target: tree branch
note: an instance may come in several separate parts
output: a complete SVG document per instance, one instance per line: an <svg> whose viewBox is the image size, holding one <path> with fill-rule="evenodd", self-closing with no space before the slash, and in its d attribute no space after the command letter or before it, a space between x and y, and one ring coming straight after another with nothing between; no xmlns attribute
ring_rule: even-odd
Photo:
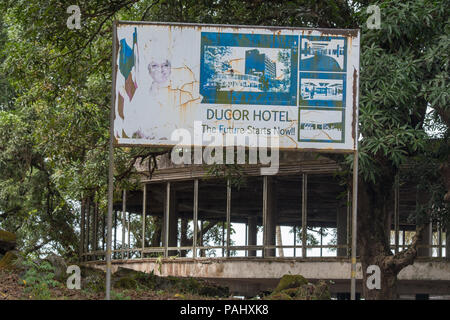
<svg viewBox="0 0 450 320"><path fill-rule="evenodd" d="M388 256L384 259L383 263L387 268L392 270L396 273L400 272L403 268L407 266L412 264L417 256L417 245L422 239L425 230L425 226L421 226L416 229L416 233L413 238L411 246L406 250L400 252L392 256Z"/></svg>

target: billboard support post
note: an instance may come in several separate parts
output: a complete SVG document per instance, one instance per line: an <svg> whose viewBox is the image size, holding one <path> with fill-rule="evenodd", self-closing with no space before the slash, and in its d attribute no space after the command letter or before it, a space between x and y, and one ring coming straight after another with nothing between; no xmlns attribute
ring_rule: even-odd
<svg viewBox="0 0 450 320"><path fill-rule="evenodd" d="M354 152L353 173L353 183L352 206L352 239L351 262L351 300L356 300L356 258L357 236L357 204L358 182L358 152L356 151Z"/></svg>
<svg viewBox="0 0 450 320"><path fill-rule="evenodd" d="M113 46L112 63L113 67L112 76L112 92L111 99L110 122L110 130L109 153L108 185L108 201L107 224L107 233L106 256L106 286L105 299L110 301L111 275L111 258L112 236L112 221L113 199L113 184L114 156L114 144L113 146L114 133L115 93L116 51L116 20L113 23L113 40L112 42Z"/></svg>

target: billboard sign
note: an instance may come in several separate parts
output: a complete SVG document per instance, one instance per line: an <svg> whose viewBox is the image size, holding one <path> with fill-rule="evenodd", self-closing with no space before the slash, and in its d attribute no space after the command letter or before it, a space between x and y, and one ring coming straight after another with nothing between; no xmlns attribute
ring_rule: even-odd
<svg viewBox="0 0 450 320"><path fill-rule="evenodd" d="M115 60L113 76L114 106L114 140L116 145L174 146L180 143L173 133L178 129L195 136L200 134L277 136L279 148L290 149L356 151L355 127L358 110L359 45L359 30L282 28L217 25L205 25L129 22L118 22L115 26ZM186 145L206 145L202 138ZM224 147L227 140L223 139Z"/></svg>

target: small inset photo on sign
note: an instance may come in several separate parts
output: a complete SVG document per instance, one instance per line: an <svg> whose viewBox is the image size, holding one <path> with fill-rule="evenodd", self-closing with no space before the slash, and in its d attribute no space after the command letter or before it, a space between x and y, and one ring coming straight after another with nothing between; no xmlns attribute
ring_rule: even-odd
<svg viewBox="0 0 450 320"><path fill-rule="evenodd" d="M203 98L202 103L277 105L296 105L297 81L298 37L285 35L243 34L202 33L201 66L200 87Z"/></svg>
<svg viewBox="0 0 450 320"><path fill-rule="evenodd" d="M204 54L205 61L204 70L207 74L206 80L204 84L204 88L210 88L226 91L274 92L289 92L291 87L290 76L290 62L291 50L287 49L259 48L215 46L206 46Z"/></svg>
<svg viewBox="0 0 450 320"><path fill-rule="evenodd" d="M345 74L323 73L314 73L300 72L300 106L323 107L332 107L345 108Z"/></svg>
<svg viewBox="0 0 450 320"><path fill-rule="evenodd" d="M322 71L345 72L346 68L346 39L338 37L314 36L301 36L300 63L300 71Z"/></svg>
<svg viewBox="0 0 450 320"><path fill-rule="evenodd" d="M344 114L343 110L317 109L305 109L301 108L299 112L299 142L327 142L344 143Z"/></svg>
<svg viewBox="0 0 450 320"><path fill-rule="evenodd" d="M343 97L343 80L312 79L303 78L301 81L301 96L303 100L311 101L318 100L338 101L342 101Z"/></svg>

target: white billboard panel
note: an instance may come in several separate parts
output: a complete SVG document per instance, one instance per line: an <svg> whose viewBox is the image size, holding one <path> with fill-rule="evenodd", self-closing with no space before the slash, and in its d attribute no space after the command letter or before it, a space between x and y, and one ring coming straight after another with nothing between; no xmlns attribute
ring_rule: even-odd
<svg viewBox="0 0 450 320"><path fill-rule="evenodd" d="M340 151L356 151L355 130L354 126L358 111L359 45L359 30L349 30L285 28L178 24L119 22L116 26L116 57L114 75L114 132L116 145L134 145L171 146L179 144L178 135L172 135L176 129L185 129L192 137L205 134L221 134L275 136L281 149L320 149ZM209 144L201 139L183 144L190 145L205 145ZM228 139L221 139L225 146Z"/></svg>

